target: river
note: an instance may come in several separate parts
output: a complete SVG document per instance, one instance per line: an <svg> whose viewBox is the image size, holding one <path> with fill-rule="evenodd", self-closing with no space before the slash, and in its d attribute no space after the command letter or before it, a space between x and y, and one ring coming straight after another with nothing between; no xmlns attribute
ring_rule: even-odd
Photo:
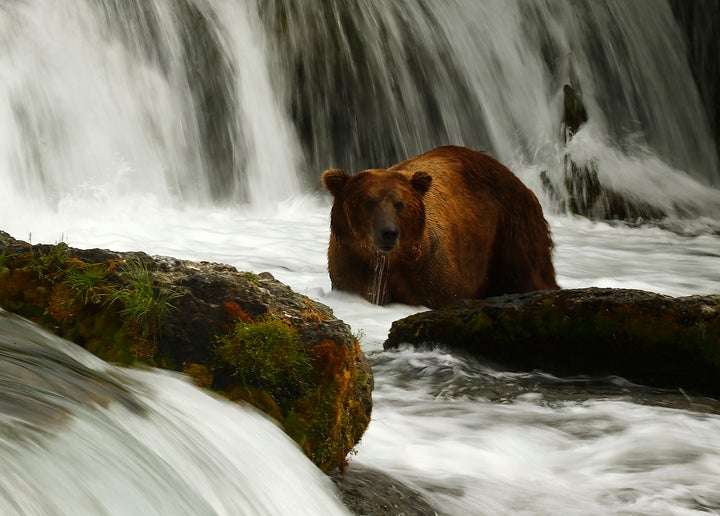
<svg viewBox="0 0 720 516"><path fill-rule="evenodd" d="M326 266L330 200L318 187L323 168L384 166L440 144L453 143L487 150L507 164L540 198L553 233L558 281L563 289L590 286L638 288L677 296L720 293L720 197L717 153L704 105L690 75L680 30L665 2L426 1L402 8L379 0L328 2L153 1L28 0L0 3L0 227L18 239L86 248L97 247L227 263L252 272L268 271L294 289L328 305L359 334L375 374L373 419L349 464L380 469L419 491L442 514L691 514L720 511L720 409L716 401L635 386L620 378L555 378L540 371L510 373L444 349L407 347L387 352L381 348L392 321L423 308L398 305L382 307L331 289ZM14 473L0 482L0 503L6 514L292 513L299 507L318 514L318 506L340 510L331 486L262 417L220 401L163 373L120 370L80 357L114 388L130 389L130 408L117 400L89 415L77 390L96 388L75 382L69 391L35 393L12 368L0 377L43 407L49 395L64 409L38 422L17 410L17 399L8 399L4 420L21 420L34 429L25 441L12 424L3 424L2 463ZM566 152L578 162L595 161L603 183L669 213L663 221L597 222L569 214L542 188L541 170L559 184ZM566 149L559 143L559 123L570 50L590 118ZM257 454L270 474L286 463L286 491L271 495L246 454ZM60 366L44 362L29 348L35 374ZM228 449L220 428L244 438ZM79 352L55 342L63 354L76 358ZM52 424L49 437L34 427Z"/></svg>

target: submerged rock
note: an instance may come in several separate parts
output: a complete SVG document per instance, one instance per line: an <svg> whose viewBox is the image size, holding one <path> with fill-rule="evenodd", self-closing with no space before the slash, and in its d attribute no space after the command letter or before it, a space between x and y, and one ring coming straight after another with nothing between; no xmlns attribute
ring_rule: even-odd
<svg viewBox="0 0 720 516"><path fill-rule="evenodd" d="M407 485L390 475L379 470L352 463L343 477L337 474L332 477L341 495L342 500L352 513L359 516L429 516L441 513L429 503L419 491Z"/></svg>
<svg viewBox="0 0 720 516"><path fill-rule="evenodd" d="M637 383L720 397L720 295L682 297L678 298L637 290L589 288L576 290L544 291L467 302L443 309L419 313L393 323L385 349L403 344L435 343L464 351L480 358L514 370L541 370L558 375L618 375Z"/></svg>
<svg viewBox="0 0 720 516"><path fill-rule="evenodd" d="M554 178L546 171L541 171L540 176L544 190L549 194L553 201L571 214L583 216L595 220L623 220L632 221L664 218L669 214L664 210L648 202L637 199L617 191L602 182L598 174L597 163L593 160L580 164L574 161L566 150L563 159L561 178ZM575 135L589 119L582 95L582 91L574 69L572 52L568 56L568 66L569 84L563 85L563 112L560 125L561 147L565 149ZM677 206L676 210L681 211L683 207Z"/></svg>
<svg viewBox="0 0 720 516"><path fill-rule="evenodd" d="M19 314L88 349L102 359L121 364L142 364L185 372L199 385L219 392L234 400L249 402L273 417L324 472L345 468L345 458L360 439L369 422L372 405L373 374L357 341L346 324L335 318L330 308L295 292L266 273L258 274L240 272L228 265L95 249L83 250L69 248L66 244L32 246L0 231L0 307Z"/></svg>

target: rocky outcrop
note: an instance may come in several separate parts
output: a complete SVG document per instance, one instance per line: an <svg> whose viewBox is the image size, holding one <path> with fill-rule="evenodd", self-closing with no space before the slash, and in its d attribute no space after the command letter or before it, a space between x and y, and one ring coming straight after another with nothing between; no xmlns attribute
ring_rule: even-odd
<svg viewBox="0 0 720 516"><path fill-rule="evenodd" d="M668 214L658 207L623 194L604 184L599 177L597 164L594 159L582 164L576 163L567 151L563 151L562 178L554 178L544 170L540 174L543 187L557 205L571 214L584 216L596 220L625 220L632 221L664 218ZM568 53L568 82L563 87L563 114L560 123L560 148L565 149L575 135L588 120L588 113L583 100L582 90L574 70L573 55Z"/></svg>
<svg viewBox="0 0 720 516"><path fill-rule="evenodd" d="M636 290L590 288L573 290L546 291L504 296L459 304L445 309L419 313L393 323L385 349L403 344L437 343L467 352L484 360L515 370L541 370L560 375L618 375L638 383L720 397L720 295L708 296L673 297Z"/></svg>
<svg viewBox="0 0 720 516"><path fill-rule="evenodd" d="M394 516L398 515L409 516L427 516L441 513L420 492L388 474L376 469L353 463L344 476L336 475L332 477L340 493L342 500L353 514L365 516Z"/></svg>
<svg viewBox="0 0 720 516"><path fill-rule="evenodd" d="M210 388L232 399L247 401L273 417L319 467L327 472L344 467L346 456L359 440L370 420L373 376L357 341L346 324L334 317L330 308L294 292L267 273L257 275L217 263L186 261L137 253L71 249L64 244L32 246L0 231L0 306L26 317L85 348L107 361L123 364L140 363L185 372L201 386Z"/></svg>

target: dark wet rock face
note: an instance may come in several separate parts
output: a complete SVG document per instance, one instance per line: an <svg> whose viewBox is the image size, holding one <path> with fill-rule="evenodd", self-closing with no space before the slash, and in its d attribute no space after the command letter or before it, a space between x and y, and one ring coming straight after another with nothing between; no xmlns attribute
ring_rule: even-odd
<svg viewBox="0 0 720 516"><path fill-rule="evenodd" d="M431 516L439 513L418 491L387 474L377 470L352 463L344 476L334 475L333 479L340 492L342 500L353 513L359 516Z"/></svg>
<svg viewBox="0 0 720 516"><path fill-rule="evenodd" d="M696 392L715 397L720 396L720 296L694 296L678 298L636 290L588 288L584 289L539 292L505 296L463 303L445 309L420 313L393 323L385 348L391 348L403 344L437 343L467 352L484 360L515 370L540 370L559 375L617 375L642 384Z"/></svg>

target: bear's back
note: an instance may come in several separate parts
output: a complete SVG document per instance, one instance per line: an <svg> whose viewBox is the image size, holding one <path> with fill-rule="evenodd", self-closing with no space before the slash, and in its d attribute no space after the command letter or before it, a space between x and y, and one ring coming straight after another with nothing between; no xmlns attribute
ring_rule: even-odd
<svg viewBox="0 0 720 516"><path fill-rule="evenodd" d="M432 178L431 186L424 198L425 207L429 223L436 219L442 222L441 226L449 232L442 238L449 239L475 237L485 239L495 237L488 233L488 228L497 227L508 217L512 209L531 210L535 215L540 208L534 196L514 174L501 163L485 153L457 146L442 146L393 166L388 171L403 172L409 176L420 171L428 173Z"/></svg>
<svg viewBox="0 0 720 516"><path fill-rule="evenodd" d="M432 178L432 184L425 197L428 226L433 228L447 253L454 255L455 262L461 267L466 280L481 285L475 297L481 297L542 289L557 289L551 257L553 245L549 230L537 197L514 173L494 158L484 153L457 146L442 146L391 167L389 171L404 171L409 174L425 170ZM473 277L473 271L478 271L483 278ZM492 249L491 255L487 255L487 249Z"/></svg>
<svg viewBox="0 0 720 516"><path fill-rule="evenodd" d="M440 189L455 192L470 192L476 195L481 195L491 189L493 197L500 198L518 193L526 188L514 174L501 163L485 153L458 146L442 146L410 159L404 161L388 169L390 171L406 171L410 173L421 171L428 172L433 178L433 185Z"/></svg>

